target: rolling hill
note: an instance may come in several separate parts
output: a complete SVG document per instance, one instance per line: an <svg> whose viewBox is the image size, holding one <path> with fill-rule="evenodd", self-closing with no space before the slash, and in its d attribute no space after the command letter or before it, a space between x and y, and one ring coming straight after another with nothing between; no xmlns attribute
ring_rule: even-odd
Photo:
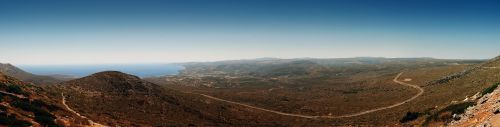
<svg viewBox="0 0 500 127"><path fill-rule="evenodd" d="M268 59L252 61L233 61L218 63L199 63L187 65L187 70L180 75L158 80L170 84L161 86L144 80L136 76L116 71L99 72L85 77L59 83L55 85L34 86L9 76L0 77L3 84L0 90L3 96L2 103L6 108L5 118L15 118L3 125L11 125L13 120L27 125L92 126L255 126L333 126L356 125L389 125L400 126L423 125L445 125L452 121L453 109L464 104L471 104L475 102L471 97L500 81L500 57L484 62L477 65L478 61L450 60L441 60L426 58L404 59L369 58L357 58L342 60L301 59L297 60ZM337 118L333 117L352 113L361 112L399 103L415 95L417 91L394 83L395 76L401 76L401 82L417 85L425 90L422 95L409 102L405 102L389 110L383 110L354 117ZM10 65L4 65L4 71L19 75L30 74ZM213 83L215 87L188 86L194 83L204 84ZM405 113L411 115L420 114L414 119L406 119ZM320 116L333 116L321 118L296 116ZM397 121L405 118L403 122ZM336 61L341 61L338 65Z"/></svg>
<svg viewBox="0 0 500 127"><path fill-rule="evenodd" d="M60 97L48 97L49 93L44 89L16 79L12 77L0 73L0 126L26 127L29 126L48 126L52 127L67 126L91 126L86 120L79 117L65 108L61 102Z"/></svg>
<svg viewBox="0 0 500 127"><path fill-rule="evenodd" d="M485 94L484 92L490 89L494 90L493 86L500 84L500 56L483 63L477 65L456 73L446 76L434 81L428 83L426 87L431 87L430 92L436 92L429 98L442 98L446 97L453 100L451 104L446 107L451 107L462 104L470 103L471 105L482 104L484 99L477 99ZM436 123L444 122L441 124L448 124L450 121L451 123L453 112L441 111L447 108L439 110L435 115L431 115L429 119L428 117L426 123L438 122ZM451 112L452 114L444 115ZM439 116L441 117L434 117Z"/></svg>
<svg viewBox="0 0 500 127"><path fill-rule="evenodd" d="M81 114L99 123L112 126L155 126L225 126L260 125L275 126L291 124L283 121L290 121L290 118L284 118L253 109L246 108L238 105L234 105L205 97L199 94L193 93L186 93L164 88L155 84L145 81L136 76L131 75L115 71L107 71L94 74L89 76L61 83L60 85L54 86L53 90L63 92L66 97L67 104Z"/></svg>
<svg viewBox="0 0 500 127"><path fill-rule="evenodd" d="M54 84L62 81L52 77L48 76L44 76L32 74L21 69L17 67L10 64L4 64L0 63L0 72L6 75L14 77L18 79L26 82L30 82L34 83L38 85L45 84L45 85L50 84Z"/></svg>

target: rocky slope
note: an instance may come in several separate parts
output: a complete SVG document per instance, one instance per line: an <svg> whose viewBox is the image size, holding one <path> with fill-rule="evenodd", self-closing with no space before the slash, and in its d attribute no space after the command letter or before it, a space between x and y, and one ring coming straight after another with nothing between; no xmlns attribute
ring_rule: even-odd
<svg viewBox="0 0 500 127"><path fill-rule="evenodd" d="M466 110L464 114L458 116L454 116L459 120L454 121L449 125L451 126L464 127L499 127L500 125L500 88L497 88L496 90L491 93L485 95L476 102L476 106L470 107Z"/></svg>
<svg viewBox="0 0 500 127"><path fill-rule="evenodd" d="M49 76L44 76L32 74L25 71L21 69L10 64L4 64L0 63L0 72L6 75L14 77L18 79L26 82L30 82L34 83L38 85L43 84L54 84L59 82L61 81L57 79Z"/></svg>
<svg viewBox="0 0 500 127"><path fill-rule="evenodd" d="M37 127L44 126L56 127L63 126L89 126L89 123L70 112L61 105L59 98L49 98L47 93L44 89L16 79L12 77L4 75L0 72L0 126L14 126L18 127L33 126Z"/></svg>
<svg viewBox="0 0 500 127"><path fill-rule="evenodd" d="M493 91L491 88L500 82L500 56L465 70L461 72L446 76L438 80L431 82L423 87L427 87L429 92L434 92L434 94L428 98L448 97L451 101L450 104L438 107L436 112L431 112L429 117L425 120L424 125L435 126L453 125L454 126L477 126L485 124L480 121L487 121L492 113L489 108L493 108L499 100L495 91L493 94L482 94L486 91ZM469 106L478 105L473 108L466 110ZM463 122L456 121L462 118L466 120L459 120ZM482 97L481 99L477 99L478 97Z"/></svg>

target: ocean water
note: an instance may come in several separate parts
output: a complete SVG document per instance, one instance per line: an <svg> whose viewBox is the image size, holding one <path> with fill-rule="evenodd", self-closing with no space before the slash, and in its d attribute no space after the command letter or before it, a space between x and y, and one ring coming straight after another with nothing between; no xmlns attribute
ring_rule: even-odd
<svg viewBox="0 0 500 127"><path fill-rule="evenodd" d="M97 72L106 71L119 71L141 77L161 76L168 75L175 75L179 73L179 71L184 69L184 67L180 65L172 64L121 64L123 65L117 64L108 64L106 65L22 65L18 67L28 72L39 75L68 75L78 77L82 77L90 75Z"/></svg>

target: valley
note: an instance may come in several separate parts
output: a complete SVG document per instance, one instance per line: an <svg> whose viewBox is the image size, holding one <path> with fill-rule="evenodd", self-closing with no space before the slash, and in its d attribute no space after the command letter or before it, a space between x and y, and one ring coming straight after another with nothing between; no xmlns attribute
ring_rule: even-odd
<svg viewBox="0 0 500 127"><path fill-rule="evenodd" d="M108 71L96 73L82 78L50 84L40 84L44 96L55 99L66 111L90 126L253 126L338 126L353 125L376 126L388 125L395 126L424 125L442 125L450 122L434 118L434 114L440 114L442 109L473 96L493 83L500 82L498 75L500 70L491 67L498 66L498 58L487 61L475 60L446 60L423 58L402 59L376 58L353 58L351 59L287 59L224 61L213 63L185 63L186 69L177 75L142 78L117 71ZM411 112L423 113L413 120L401 122ZM22 96L1 91L2 94L26 98ZM491 75L484 78L480 76Z"/></svg>
<svg viewBox="0 0 500 127"><path fill-rule="evenodd" d="M462 71L468 68L474 67L477 62L473 62L469 64L455 64L451 65L443 64L422 65L422 63L416 64L406 64L407 68L391 67L385 68L383 64L366 65L352 65L353 68L360 67L369 70L365 72L361 71L347 76L315 73L311 73L306 75L282 76L262 78L254 75L250 76L240 76L243 78L238 78L231 75L241 75L242 72L225 74L230 76L221 76L228 72L218 71L212 71L216 74L206 75L189 75L191 74L164 77L163 80L156 78L146 78L146 80L159 84L163 84L167 87L184 91L191 91L195 93L200 93L220 99L266 109L283 113L287 113L305 115L309 118L314 118L320 116L337 119L322 119L331 123L339 123L331 125L341 125L352 124L359 125L366 121L365 125L377 125L375 124L385 125L389 124L398 125L409 124L396 122L403 117L406 112L414 111L425 112L431 112L446 106L455 99L450 97L464 98L467 96L471 96L476 93L462 93L454 95L449 94L438 97L435 100L427 97L436 94L434 88L427 86L433 81ZM339 116L347 116L387 106L394 108L390 110L383 110L372 114L368 113L359 116L348 118L336 118ZM421 90L399 84L393 80L401 72L405 72L400 75L400 79L412 79L398 82L413 84L423 89ZM486 87L486 85L477 85L481 87L477 91ZM457 89L466 89L462 86L457 86ZM373 71L377 68L384 68L379 71ZM382 116L386 118L383 120L377 120ZM422 92L429 90L433 93ZM408 101L405 99L411 99L414 101ZM392 62L388 64L393 64L398 62ZM390 106L396 104L400 107L394 106ZM322 69L330 71L334 70Z"/></svg>
<svg viewBox="0 0 500 127"><path fill-rule="evenodd" d="M247 107L265 111L268 112L286 116L298 117L305 118L313 119L322 118L339 118L354 117L374 112L382 110L388 109L399 106L413 100L414 99L420 96L424 91L423 89L418 86L406 83L399 81L398 80L402 73L399 73L394 79L393 81L399 84L408 86L419 90L418 94L402 102L392 105L364 111L356 113L343 115L339 116L325 115L321 115L313 116L296 114L286 113L278 111L261 108L237 102L222 99L208 95L204 94L198 94L208 98L224 102L240 105ZM272 88L268 91L274 90L274 88ZM195 94L197 93L192 93Z"/></svg>
<svg viewBox="0 0 500 127"><path fill-rule="evenodd" d="M0 52L0 127L500 127L500 1L490 0L0 0Z"/></svg>

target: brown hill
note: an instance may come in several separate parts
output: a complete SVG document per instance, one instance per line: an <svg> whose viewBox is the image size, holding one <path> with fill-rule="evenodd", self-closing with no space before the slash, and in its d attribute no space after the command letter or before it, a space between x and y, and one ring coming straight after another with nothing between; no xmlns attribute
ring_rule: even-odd
<svg viewBox="0 0 500 127"><path fill-rule="evenodd" d="M450 75L446 76L442 78L431 82L423 87L428 89L428 93L434 93L427 95L430 101L436 101L440 99L446 98L447 100L451 100L451 104L442 107L437 109L437 111L428 116L423 124L436 125L434 126L446 125L454 119L456 120L461 118L457 117L462 112L468 107L476 104L477 98L481 96L485 91L489 91L494 86L500 83L500 57L497 57L485 62L469 68L457 73Z"/></svg>
<svg viewBox="0 0 500 127"><path fill-rule="evenodd" d="M103 93L109 94L124 95L131 95L135 94L140 95L148 95L161 92L162 88L154 84L141 80L139 77L115 71L108 71L106 72L102 72L93 74L89 76L76 80L71 80L64 83L72 87L77 87L83 90L92 91L97 91Z"/></svg>
<svg viewBox="0 0 500 127"><path fill-rule="evenodd" d="M255 125L271 126L292 124L288 118L284 118L271 114L253 109L246 108L241 106L223 102L192 93L185 93L167 89L143 80L138 77L115 71L107 71L98 73L82 78L65 82L58 86L59 91L63 91L66 96L67 104L83 115L99 123L114 126L187 126L191 125L202 126L232 126Z"/></svg>
<svg viewBox="0 0 500 127"><path fill-rule="evenodd" d="M61 81L57 79L49 76L44 76L32 74L21 69L10 64L4 64L0 63L0 72L6 75L11 76L26 82L31 82L37 84L54 84L59 82Z"/></svg>
<svg viewBox="0 0 500 127"><path fill-rule="evenodd" d="M68 111L60 102L59 98L51 98L47 97L48 93L44 89L16 79L12 77L4 75L0 72L0 126L15 126L19 127L32 126L49 126L53 127L64 126L86 126L90 125L87 121Z"/></svg>

